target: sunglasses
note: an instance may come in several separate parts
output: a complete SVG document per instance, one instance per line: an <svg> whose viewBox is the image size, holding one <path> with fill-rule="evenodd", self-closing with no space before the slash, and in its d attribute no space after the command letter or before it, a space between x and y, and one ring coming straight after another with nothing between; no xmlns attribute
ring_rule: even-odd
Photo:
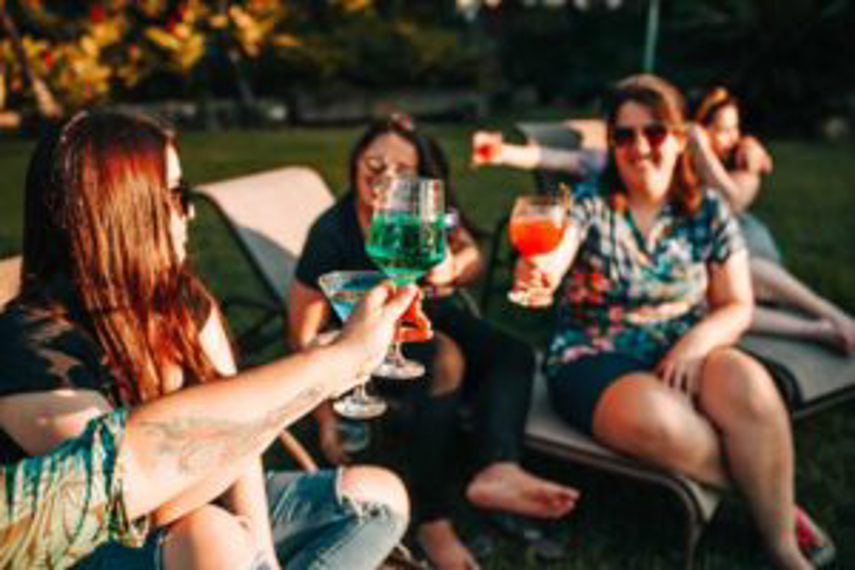
<svg viewBox="0 0 855 570"><path fill-rule="evenodd" d="M185 217L189 217L192 211L192 186L183 178L178 181L178 183L169 189L170 195L178 208Z"/></svg>
<svg viewBox="0 0 855 570"><path fill-rule="evenodd" d="M669 128L665 124L654 123L640 128L622 127L614 127L611 138L615 147L620 148L626 148L635 143L637 136L643 136L646 140L649 146L653 148L659 148L664 142L670 132Z"/></svg>

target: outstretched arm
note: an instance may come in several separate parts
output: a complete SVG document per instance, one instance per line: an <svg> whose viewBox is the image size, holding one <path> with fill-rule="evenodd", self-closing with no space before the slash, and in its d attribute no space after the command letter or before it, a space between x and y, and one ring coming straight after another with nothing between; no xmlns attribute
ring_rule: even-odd
<svg viewBox="0 0 855 570"><path fill-rule="evenodd" d="M141 406L129 418L125 440L118 457L124 468L124 498L128 516L133 519L151 512L180 493L204 482L210 496L198 497L199 505L207 503L226 489L278 434L281 429L297 420L319 403L353 387L355 372L372 369L378 365L392 339L395 322L412 301L416 289L407 286L391 296L389 286L374 288L357 309L336 342L328 346L314 348L237 375L233 380L192 387Z"/></svg>
<svg viewBox="0 0 855 570"><path fill-rule="evenodd" d="M288 316L289 330L289 344L293 350L302 350L314 344L318 336L327 324L331 314L329 304L322 293L296 279L291 286ZM351 459L344 449L337 428L337 419L330 403L325 401L318 405L312 414L318 425L321 450L328 461L336 465L348 464Z"/></svg>
<svg viewBox="0 0 855 570"><path fill-rule="evenodd" d="M248 463L246 469L221 498L223 505L236 515L243 517L248 523L258 551L265 553L270 569L279 568L272 537L262 463L260 457ZM237 373L237 368L233 352L219 311L213 309L200 334L201 346L222 378L234 377ZM177 506L174 501L167 508L158 510L159 515L169 517L171 511L175 511ZM193 499L184 495L183 500Z"/></svg>
<svg viewBox="0 0 855 570"><path fill-rule="evenodd" d="M528 170L539 169L567 173L583 179L603 167L606 153L591 149L570 150L546 147L532 144L524 145L505 143L501 133L478 131L473 136L473 164L477 166L484 165L499 165Z"/></svg>

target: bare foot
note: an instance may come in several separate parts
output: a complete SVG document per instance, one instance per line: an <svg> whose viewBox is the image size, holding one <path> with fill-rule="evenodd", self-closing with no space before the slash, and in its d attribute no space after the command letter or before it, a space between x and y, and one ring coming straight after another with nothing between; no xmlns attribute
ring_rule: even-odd
<svg viewBox="0 0 855 570"><path fill-rule="evenodd" d="M449 519L441 519L436 521L421 524L417 530L417 538L422 549L429 559L433 567L439 570L480 570L480 567L474 557L462 542L456 533Z"/></svg>
<svg viewBox="0 0 855 570"><path fill-rule="evenodd" d="M845 316L839 317L830 321L838 337L839 346L846 354L851 356L855 351L855 320Z"/></svg>
<svg viewBox="0 0 855 570"><path fill-rule="evenodd" d="M466 496L472 504L485 509L498 510L540 518L558 518L567 514L574 508L580 494L576 489L558 484L535 476L521 468L518 464L506 462L492 464L479 472L467 487Z"/></svg>
<svg viewBox="0 0 855 570"><path fill-rule="evenodd" d="M810 563L799 550L794 540L788 541L784 544L774 545L770 547L769 552L775 567L784 570L812 570L813 566Z"/></svg>
<svg viewBox="0 0 855 570"><path fill-rule="evenodd" d="M850 356L855 350L855 327L849 318L842 319L824 319L816 321L814 338L846 356Z"/></svg>

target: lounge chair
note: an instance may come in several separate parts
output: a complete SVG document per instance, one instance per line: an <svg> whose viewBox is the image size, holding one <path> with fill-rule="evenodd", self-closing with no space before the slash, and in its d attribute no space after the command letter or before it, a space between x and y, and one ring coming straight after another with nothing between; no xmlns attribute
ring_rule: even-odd
<svg viewBox="0 0 855 570"><path fill-rule="evenodd" d="M553 456L658 485L675 494L684 508L686 529L685 562L687 569L692 567L696 546L706 525L714 516L722 497L721 492L704 486L678 474L668 472L614 452L597 443L586 435L570 427L556 416L549 402L543 375L538 373L526 433L527 444L534 449ZM746 335L739 344L761 358L773 370L776 381L794 418L801 418L855 395L855 359L838 357L821 347L806 343L757 335ZM560 148L604 150L606 145L604 122L593 120L521 124L517 125L528 143ZM514 262L514 253L502 245L500 236L492 244L482 300L482 310L486 315L489 301L495 289L495 273ZM539 192L551 191L560 181L567 180L567 176L535 171L535 182ZM504 236L506 219L501 220L493 235Z"/></svg>
<svg viewBox="0 0 855 570"><path fill-rule="evenodd" d="M309 229L318 215L334 203L334 198L327 185L317 172L309 168L292 166L281 168L203 185L194 189L194 198L205 201L213 207L241 250L264 291L263 298L234 296L222 299L223 310L227 312L234 306L248 307L260 313L255 322L237 335L238 346L247 351L257 348L264 340L260 333L268 323L283 316L298 257L302 249Z"/></svg>

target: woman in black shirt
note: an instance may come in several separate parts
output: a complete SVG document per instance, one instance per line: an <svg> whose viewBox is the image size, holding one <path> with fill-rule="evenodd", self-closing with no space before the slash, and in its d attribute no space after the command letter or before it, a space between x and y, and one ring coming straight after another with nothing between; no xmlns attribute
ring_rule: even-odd
<svg viewBox="0 0 855 570"><path fill-rule="evenodd" d="M475 434L479 442L479 470L466 487L467 498L478 507L554 519L571 511L579 494L575 490L534 476L520 467L521 441L530 399L535 360L529 347L456 306L450 298L426 299L425 309L432 321L436 337L429 343L404 345L409 356L421 361L428 370L428 379L413 382L416 409L408 440L409 488L413 496L418 541L438 568L472 568L476 564L455 533L450 517L452 467L448 463L448 450L453 441L459 395L470 400L475 412ZM318 278L329 271L378 269L365 252L365 236L370 224L377 178L395 174L416 174L450 181L447 161L435 141L419 133L407 118L395 117L370 126L357 142L350 156L350 191L318 219L312 227L297 268L288 309L293 344L306 347L328 323L330 310L318 284ZM481 256L464 215L461 224L449 234L449 255L425 277L426 283L440 290L472 283L482 270ZM328 409L318 411L322 444L328 458L337 463L347 459L338 442L335 415ZM447 190L448 202L454 205L453 191Z"/></svg>

